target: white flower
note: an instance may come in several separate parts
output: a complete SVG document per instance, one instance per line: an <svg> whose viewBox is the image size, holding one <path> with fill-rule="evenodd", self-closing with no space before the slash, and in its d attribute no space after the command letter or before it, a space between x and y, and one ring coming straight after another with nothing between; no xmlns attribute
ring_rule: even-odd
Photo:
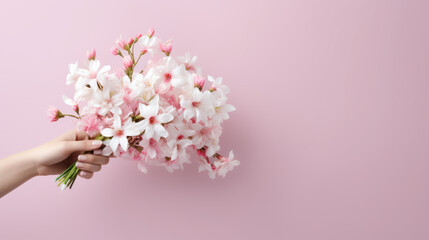
<svg viewBox="0 0 429 240"><path fill-rule="evenodd" d="M156 37L150 37L149 39L149 36L145 35L139 41L141 48L142 46L141 53L145 54L143 53L149 52L153 57L154 51L154 46L156 46L157 42Z"/></svg>
<svg viewBox="0 0 429 240"><path fill-rule="evenodd" d="M176 58L180 61L178 62L182 63L185 67L185 70L192 72L194 72L198 74L199 75L201 75L201 71L200 67L196 66L195 63L197 59L197 56L193 56L193 57L188 53L186 53L185 56L180 56Z"/></svg>
<svg viewBox="0 0 429 240"><path fill-rule="evenodd" d="M154 70L156 69L151 68L144 76L142 80L136 83L136 87L140 90L140 94L143 99L145 102L149 102L156 94L156 88L158 87L161 77L158 72Z"/></svg>
<svg viewBox="0 0 429 240"><path fill-rule="evenodd" d="M171 161L175 161L177 159L180 165L183 163L190 163L187 157L186 148L192 145L192 140L188 138L195 134L195 131L191 129L184 129L183 118L178 118L178 120L171 124L169 124L167 129L169 134L167 141L167 145L169 149L172 149L171 156Z"/></svg>
<svg viewBox="0 0 429 240"><path fill-rule="evenodd" d="M201 158L201 163L199 167L198 172L206 171L207 169L208 173L208 174L211 179L215 179L216 173L216 171L214 171L211 165L212 164L207 163L205 159L203 158Z"/></svg>
<svg viewBox="0 0 429 240"><path fill-rule="evenodd" d="M62 100L63 98L64 103L70 106L76 106L78 103L74 100L70 98L65 95L62 95Z"/></svg>
<svg viewBox="0 0 429 240"><path fill-rule="evenodd" d="M212 82L211 90L214 91L219 91L224 95L228 94L230 92L229 88L225 85L222 85L222 79L223 78L219 77L216 79L215 80L212 76L208 76L208 81Z"/></svg>
<svg viewBox="0 0 429 240"><path fill-rule="evenodd" d="M138 123L144 131L144 138L147 139L153 138L158 141L161 137L167 138L168 134L167 130L161 124L170 122L175 117L170 113L163 113L159 114L159 97L157 94L147 107L145 104L139 104L139 108L140 114L145 119Z"/></svg>
<svg viewBox="0 0 429 240"><path fill-rule="evenodd" d="M134 100L140 93L142 91L143 87L141 87L143 78L142 74L141 74L138 73L133 75L133 79L132 82L128 75L123 76L122 81L122 90L123 88L124 92L127 92L127 95L123 97L128 97L130 101Z"/></svg>
<svg viewBox="0 0 429 240"><path fill-rule="evenodd" d="M184 119L188 120L195 116L197 122L203 121L203 123L207 121L208 117L214 116L215 110L214 112L213 101L209 91L205 91L202 93L198 88L194 88L192 98L188 99L181 95L180 106L185 109L184 113Z"/></svg>
<svg viewBox="0 0 429 240"><path fill-rule="evenodd" d="M163 82L166 84L170 84L175 88L186 88L193 87L193 79L192 79L190 74L185 70L185 66L183 64L179 65L174 61L172 57L167 57L163 65L161 65L158 69L162 77Z"/></svg>
<svg viewBox="0 0 429 240"><path fill-rule="evenodd" d="M97 60L91 60L88 65L88 69L80 69L78 70L81 77L78 82L77 84L81 85L85 85L89 84L94 91L98 89L97 80L102 80L105 76L110 70L110 66L106 65L107 66L103 66L100 70L100 62Z"/></svg>
<svg viewBox="0 0 429 240"><path fill-rule="evenodd" d="M228 113L236 110L236 109L233 105L229 104L226 103L227 98L226 97L223 93L219 91L216 91L211 94L213 94L214 102L215 115L212 117L213 121L219 124L224 120L225 120L229 119L229 115Z"/></svg>
<svg viewBox="0 0 429 240"><path fill-rule="evenodd" d="M132 122L131 118L128 118L126 122L125 122L123 126L121 124L121 120L119 116L120 115L115 115L114 118L113 128L106 128L101 131L101 134L106 137L112 137L112 138L109 145L114 153L118 147L119 143L120 144L123 150L127 151L129 145L128 141L127 136L136 136L140 134L141 133L141 129L139 127L137 123Z"/></svg>
<svg viewBox="0 0 429 240"><path fill-rule="evenodd" d="M146 153L146 156L145 161L146 159L146 162L148 157L152 159L153 159L156 157L159 150L158 142L152 138L148 140L142 140L140 143L140 147L141 145Z"/></svg>
<svg viewBox="0 0 429 240"><path fill-rule="evenodd" d="M104 140L103 142L106 146L104 147L102 151L102 155L106 156L110 156L112 155L116 157L120 155L120 151L121 152L119 148L116 149L116 151L113 151L110 145L111 141L111 139L106 139L108 140Z"/></svg>
<svg viewBox="0 0 429 240"><path fill-rule="evenodd" d="M228 172L233 170L233 168L240 165L240 164L239 160L234 159L234 156L233 151L230 151L228 159L223 157L219 160L221 161L215 161L214 164L215 166L218 170L218 175L224 177L225 177Z"/></svg>
<svg viewBox="0 0 429 240"><path fill-rule="evenodd" d="M79 77L81 76L78 71L78 64L77 62L73 64L69 64L69 69L70 73L67 76L66 80L66 84L72 84L76 83Z"/></svg>
<svg viewBox="0 0 429 240"><path fill-rule="evenodd" d="M123 96L121 92L112 92L109 85L105 85L101 91L95 91L93 94L92 102L93 106L98 107L99 109L98 114L104 117L107 113L111 112L118 115L122 114L122 111L120 107L123 103Z"/></svg>

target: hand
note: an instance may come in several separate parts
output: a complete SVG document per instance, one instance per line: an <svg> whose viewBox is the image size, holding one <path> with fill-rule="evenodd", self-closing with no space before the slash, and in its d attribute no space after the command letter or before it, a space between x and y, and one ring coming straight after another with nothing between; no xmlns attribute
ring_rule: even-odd
<svg viewBox="0 0 429 240"><path fill-rule="evenodd" d="M109 161L109 157L103 156L102 157L100 148L102 144L102 142L98 140L88 140L88 137L85 132L79 132L72 130L53 140L35 148L28 150L27 154L31 154L33 156L36 163L38 175L51 175L60 174L72 164L78 160L77 167L82 170L79 172L79 176L88 179L92 177L94 173L101 170L101 165L106 165ZM81 152L88 152L94 150L94 154L84 154Z"/></svg>

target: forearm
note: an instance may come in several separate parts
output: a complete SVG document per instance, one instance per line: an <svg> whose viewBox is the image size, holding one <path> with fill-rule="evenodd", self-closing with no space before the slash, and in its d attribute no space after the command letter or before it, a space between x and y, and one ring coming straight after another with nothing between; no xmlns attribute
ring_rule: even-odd
<svg viewBox="0 0 429 240"><path fill-rule="evenodd" d="M31 155L28 151L24 151L10 156L2 159L0 159L0 198L30 179L38 174L37 169L37 164L33 160Z"/></svg>

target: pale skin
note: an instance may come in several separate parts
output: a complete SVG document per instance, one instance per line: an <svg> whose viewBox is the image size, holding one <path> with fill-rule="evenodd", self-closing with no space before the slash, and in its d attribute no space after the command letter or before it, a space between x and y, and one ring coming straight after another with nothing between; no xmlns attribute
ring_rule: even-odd
<svg viewBox="0 0 429 240"><path fill-rule="evenodd" d="M0 159L0 198L27 181L37 176L56 175L60 174L69 166L78 160L77 166L80 170L78 175L85 179L90 179L97 172L101 170L101 167L109 162L109 157L101 155L101 150L99 150L103 142L96 140L88 140L88 136L83 132L79 132L72 130L44 144L28 150ZM83 154L90 151L94 151L94 154Z"/></svg>

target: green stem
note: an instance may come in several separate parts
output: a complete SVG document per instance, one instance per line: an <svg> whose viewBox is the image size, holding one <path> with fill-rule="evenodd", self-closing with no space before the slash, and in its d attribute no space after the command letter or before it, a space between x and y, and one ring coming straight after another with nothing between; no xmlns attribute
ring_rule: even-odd
<svg viewBox="0 0 429 240"><path fill-rule="evenodd" d="M57 180L59 179L67 173L68 173L68 172L73 166L74 165L70 165L62 174L57 177L55 181L59 181Z"/></svg>
<svg viewBox="0 0 429 240"><path fill-rule="evenodd" d="M73 117L77 119L80 119L80 117L68 114L62 114L65 116Z"/></svg>

